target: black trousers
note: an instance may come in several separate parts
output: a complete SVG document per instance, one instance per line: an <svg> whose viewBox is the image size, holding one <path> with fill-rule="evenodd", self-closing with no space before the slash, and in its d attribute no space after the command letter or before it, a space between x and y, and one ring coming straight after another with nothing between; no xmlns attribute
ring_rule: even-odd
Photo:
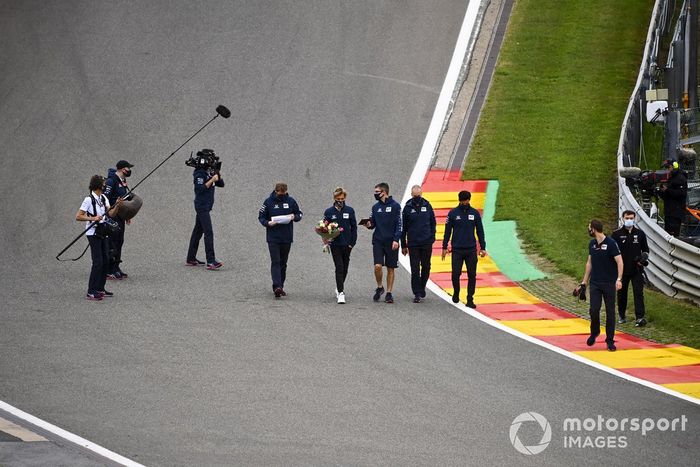
<svg viewBox="0 0 700 467"><path fill-rule="evenodd" d="M109 259L108 255L109 247L109 240L106 238L100 238L95 235L89 235L88 238L91 254L92 264L90 273L87 293L93 293L103 291L105 286L109 265Z"/></svg>
<svg viewBox="0 0 700 467"><path fill-rule="evenodd" d="M617 292L618 308L618 313L621 318L625 319L628 299L628 287L631 281L633 291L635 315L636 319L644 318L645 314L645 309L643 292L644 288L644 280L641 269L637 269L635 274L622 276L622 288Z"/></svg>
<svg viewBox="0 0 700 467"><path fill-rule="evenodd" d="M331 244L330 248L335 268L335 275L336 287L338 292L344 292L344 283L348 273L351 251L351 246L335 246Z"/></svg>
<svg viewBox="0 0 700 467"><path fill-rule="evenodd" d="M476 273L478 258L476 249L470 250L457 249L452 251L452 283L455 296L459 296L460 290L460 280L462 265L466 263L467 277L468 275L467 294L467 302L473 301L476 285Z"/></svg>
<svg viewBox="0 0 700 467"><path fill-rule="evenodd" d="M616 296L615 283L612 283L590 283L589 290L590 294L590 307L589 311L591 319L591 334L596 336L600 334L600 312L603 300L605 302L606 316L606 343L614 343L615 323L615 300Z"/></svg>
<svg viewBox="0 0 700 467"><path fill-rule="evenodd" d="M682 221L682 217L665 216L664 221L664 225L665 231L675 237L679 237Z"/></svg>
<svg viewBox="0 0 700 467"><path fill-rule="evenodd" d="M273 290L279 287L283 289L286 278L287 262L292 243L268 243L271 260L271 270L272 286Z"/></svg>
<svg viewBox="0 0 700 467"><path fill-rule="evenodd" d="M187 256L187 261L192 261L196 259L197 252L200 240L204 235L204 242L206 258L206 262L209 264L214 263L216 260L214 249L214 240L213 229L211 220L210 211L197 211L195 223L191 236Z"/></svg>
<svg viewBox="0 0 700 467"><path fill-rule="evenodd" d="M120 227L120 232L113 234L109 237L111 249L109 253L110 263L108 273L115 273L120 271L121 255L124 241L125 225L125 221L117 217L115 220Z"/></svg>
<svg viewBox="0 0 700 467"><path fill-rule="evenodd" d="M431 265L432 245L425 245L421 246L408 247L411 271L411 286L413 294L420 297L425 296L425 287L429 278Z"/></svg>

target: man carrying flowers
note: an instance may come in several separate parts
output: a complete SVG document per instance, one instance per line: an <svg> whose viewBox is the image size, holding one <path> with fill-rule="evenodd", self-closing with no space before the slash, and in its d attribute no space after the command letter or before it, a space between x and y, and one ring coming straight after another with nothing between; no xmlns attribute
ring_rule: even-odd
<svg viewBox="0 0 700 467"><path fill-rule="evenodd" d="M353 208L345 204L347 193L342 187L337 187L333 194L334 202L332 206L325 210L323 222L327 224L337 224L339 233L336 237L330 240L330 249L335 267L336 295L338 304L343 304L346 302L344 290L344 283L347 276L350 259L351 250L355 246L357 239L357 230L355 213Z"/></svg>

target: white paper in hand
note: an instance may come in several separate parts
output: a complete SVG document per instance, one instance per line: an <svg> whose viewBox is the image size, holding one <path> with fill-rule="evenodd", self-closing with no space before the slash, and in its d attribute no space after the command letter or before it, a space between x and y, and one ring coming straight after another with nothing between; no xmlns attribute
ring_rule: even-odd
<svg viewBox="0 0 700 467"><path fill-rule="evenodd" d="M272 216L271 219L274 222L278 224L287 224L291 222L291 219L289 215L280 215L278 216Z"/></svg>

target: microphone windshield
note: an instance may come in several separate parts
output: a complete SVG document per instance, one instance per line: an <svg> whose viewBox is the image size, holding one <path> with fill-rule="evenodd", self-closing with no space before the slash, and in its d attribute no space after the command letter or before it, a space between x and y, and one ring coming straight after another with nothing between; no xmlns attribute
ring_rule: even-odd
<svg viewBox="0 0 700 467"><path fill-rule="evenodd" d="M222 105L220 105L216 107L216 112L221 116L224 118L228 119L231 115L231 114L230 110L226 107Z"/></svg>

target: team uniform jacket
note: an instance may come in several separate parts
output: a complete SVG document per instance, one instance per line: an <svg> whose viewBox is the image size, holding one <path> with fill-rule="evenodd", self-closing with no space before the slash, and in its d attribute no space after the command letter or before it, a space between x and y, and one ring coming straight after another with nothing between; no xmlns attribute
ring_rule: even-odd
<svg viewBox="0 0 700 467"><path fill-rule="evenodd" d="M639 268L634 258L639 258L642 252L649 253L647 238L644 232L634 226L630 232L627 228L623 227L612 233L611 237L615 240L620 250L622 256L624 267L623 275L634 275Z"/></svg>
<svg viewBox="0 0 700 467"><path fill-rule="evenodd" d="M391 245L393 241L400 242L402 233L402 227L401 206L390 195L385 202L379 201L373 205L370 218L374 231L372 239L372 244L382 245L386 246Z"/></svg>
<svg viewBox="0 0 700 467"><path fill-rule="evenodd" d="M355 246L357 239L357 226L355 213L353 208L346 205L339 211L334 205L324 211L324 220L337 223L343 230L331 243L332 246Z"/></svg>
<svg viewBox="0 0 700 467"><path fill-rule="evenodd" d="M450 239L452 236L452 250L459 249L474 250L477 246L477 241L475 235L475 230L478 237L481 250L486 250L486 245L482 221L481 217L478 211L470 206L464 206L460 205L452 209L448 214L445 225L445 231L443 241L443 249L448 249Z"/></svg>
<svg viewBox="0 0 700 467"><path fill-rule="evenodd" d="M113 167L108 170L108 176L105 182L105 188L103 194L108 198L110 205L114 205L119 197L124 198L129 192L129 190L125 180L123 183Z"/></svg>
<svg viewBox="0 0 700 467"><path fill-rule="evenodd" d="M205 184L212 176L204 169L195 169L193 174L194 182L194 194L195 192L194 206L196 211L211 211L213 207L215 187L224 187L225 185L223 179L219 178L211 187L207 188Z"/></svg>
<svg viewBox="0 0 700 467"><path fill-rule="evenodd" d="M401 241L402 247L413 247L431 245L435 242L436 228L436 218L431 204L425 198L420 198L417 204L412 198L406 203L402 212L403 231Z"/></svg>
<svg viewBox="0 0 700 467"><path fill-rule="evenodd" d="M278 198L274 190L269 197L264 201L259 211L259 222L266 228L267 232L266 239L268 243L293 243L293 222L297 222L301 220L303 215L296 200L287 194L280 198ZM294 221L287 224L277 224L271 227L267 224L275 216L294 214Z"/></svg>

